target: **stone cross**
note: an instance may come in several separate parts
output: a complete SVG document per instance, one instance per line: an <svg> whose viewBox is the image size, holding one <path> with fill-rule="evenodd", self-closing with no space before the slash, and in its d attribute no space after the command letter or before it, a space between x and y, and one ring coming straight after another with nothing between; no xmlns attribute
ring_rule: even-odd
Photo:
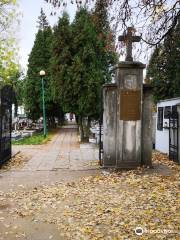
<svg viewBox="0 0 180 240"><path fill-rule="evenodd" d="M133 31L133 27L128 27L127 32L127 34L122 36L119 36L118 40L120 41L124 41L126 44L126 59L124 60L129 61L133 61L132 52L132 43L135 42L140 42L141 38L140 36L134 36L132 35Z"/></svg>

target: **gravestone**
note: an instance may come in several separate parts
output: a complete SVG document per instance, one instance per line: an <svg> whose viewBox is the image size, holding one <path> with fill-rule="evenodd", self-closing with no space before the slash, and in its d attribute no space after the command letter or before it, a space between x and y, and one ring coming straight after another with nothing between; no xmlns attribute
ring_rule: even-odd
<svg viewBox="0 0 180 240"><path fill-rule="evenodd" d="M103 92L104 111L103 120L104 135L103 144L104 151L103 158L103 167L129 168L134 168L142 164L151 165L152 140L151 137L151 115L152 99L150 87L143 87L143 70L146 66L140 62L133 61L132 52L132 42L140 42L140 37L132 34L133 30L132 28L128 28L127 34L119 37L119 41L125 41L127 46L126 51L126 61L119 63L116 74L116 82L113 84L108 84L104 85Z"/></svg>

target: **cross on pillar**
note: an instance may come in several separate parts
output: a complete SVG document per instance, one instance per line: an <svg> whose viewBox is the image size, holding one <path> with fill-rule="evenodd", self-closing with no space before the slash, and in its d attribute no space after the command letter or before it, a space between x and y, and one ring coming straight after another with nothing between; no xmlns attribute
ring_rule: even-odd
<svg viewBox="0 0 180 240"><path fill-rule="evenodd" d="M128 27L127 32L125 35L121 36L119 36L118 40L120 41L124 41L126 44L126 59L124 60L129 61L133 61L132 52L132 43L135 42L140 42L141 38L140 36L134 36L132 35L133 31L133 27Z"/></svg>

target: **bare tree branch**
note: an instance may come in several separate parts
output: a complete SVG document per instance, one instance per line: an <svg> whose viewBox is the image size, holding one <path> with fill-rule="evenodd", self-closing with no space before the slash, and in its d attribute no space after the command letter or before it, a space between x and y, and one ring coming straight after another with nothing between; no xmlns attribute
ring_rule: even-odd
<svg viewBox="0 0 180 240"><path fill-rule="evenodd" d="M126 30L129 25L132 25L142 34L142 38L144 42L151 46L155 46L159 44L167 35L171 33L172 29L176 26L179 15L180 7L180 0L115 0L102 0L104 4L107 4L109 8L109 13L112 26L114 27L114 31L118 32L120 30ZM73 0L69 1L65 0L44 0L53 6L57 10L64 7L68 4L75 4L78 6L84 6L82 5L90 6L96 0Z"/></svg>

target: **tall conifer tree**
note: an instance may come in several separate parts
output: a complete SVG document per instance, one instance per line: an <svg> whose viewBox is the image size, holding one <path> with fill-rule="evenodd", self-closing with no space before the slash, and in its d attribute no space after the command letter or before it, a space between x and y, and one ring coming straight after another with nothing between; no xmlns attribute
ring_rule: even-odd
<svg viewBox="0 0 180 240"><path fill-rule="evenodd" d="M154 87L154 98L155 102L164 99L176 97L180 97L180 70L179 72L180 66L180 37L179 39L180 31L180 20L179 23L172 33L171 32L171 36L167 36L164 41L164 43L158 46L154 51L150 60L149 65L147 71L147 76L152 78L152 83Z"/></svg>
<svg viewBox="0 0 180 240"><path fill-rule="evenodd" d="M113 33L111 30L109 21L108 16L108 9L107 11L108 5L108 0L97 0L95 6L95 8L93 14L93 20L95 24L97 33L101 43L101 47L99 50L99 56L101 63L101 68L103 69L104 73L104 82L110 82L112 79L112 70L118 60L117 55L115 51L115 43Z"/></svg>
<svg viewBox="0 0 180 240"><path fill-rule="evenodd" d="M39 23L38 21L39 27L38 32L37 32L34 44L28 60L28 69L26 78L25 83L25 105L30 117L35 120L39 118L42 113L42 101L41 84L41 80L39 74L40 70L42 70L42 69L46 71L45 84L45 94L47 113L48 113L49 104L51 100L50 97L51 95L49 89L49 75L50 77L49 70L49 60L51 56L51 52L52 32L51 27L47 24L47 20L43 11L42 9L41 11L41 15L39 18Z"/></svg>
<svg viewBox="0 0 180 240"><path fill-rule="evenodd" d="M92 117L98 119L100 112L100 107L101 97L100 99L102 85L106 82L111 81L111 69L117 59L114 50L108 48L108 39L110 32L110 30L107 19L107 15L106 8L104 12L106 20L100 18L101 24L97 24L95 16L84 8L81 8L76 14L75 18L72 24L70 25L68 16L65 12L59 20L58 25L54 28L54 32L51 65L51 84L54 94L54 98L57 102L60 101L65 112L74 112L80 121L85 117Z"/></svg>
<svg viewBox="0 0 180 240"><path fill-rule="evenodd" d="M73 46L74 52L73 61L72 65L70 69L71 76L73 89L77 105L76 112L77 117L78 115L79 123L81 128L82 138L83 136L83 130L82 121L83 117L93 118L98 119L100 114L101 92L102 86L105 81L109 76L107 77L103 63L101 54L104 48L101 40L98 36L96 27L91 14L85 9L81 9L77 13L74 21L72 25L73 36L77 36L73 40Z"/></svg>
<svg viewBox="0 0 180 240"><path fill-rule="evenodd" d="M72 44L73 37L71 32L71 28L68 14L64 12L62 17L60 18L59 19L58 23L54 28L53 40L52 47L51 70L51 87L53 95L53 98L57 103L60 102L65 112L69 112L74 111L76 103L75 103L74 99L74 95L72 85L72 78L71 78L69 73L69 69L72 64L72 57L73 53ZM74 38L76 37L75 35Z"/></svg>

